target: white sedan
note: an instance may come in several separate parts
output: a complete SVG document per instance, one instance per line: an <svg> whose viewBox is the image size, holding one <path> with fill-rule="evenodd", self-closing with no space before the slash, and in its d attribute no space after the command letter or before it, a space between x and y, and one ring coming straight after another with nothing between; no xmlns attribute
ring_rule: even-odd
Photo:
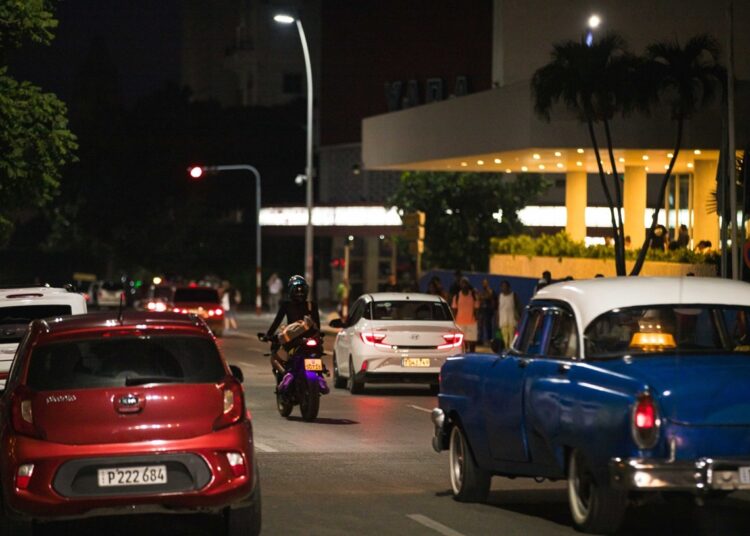
<svg viewBox="0 0 750 536"><path fill-rule="evenodd" d="M440 368L447 358L463 351L463 334L456 325L448 304L439 296L415 293L374 293L361 296L350 308L350 315L346 322L337 319L331 322L331 326L341 328L335 340L333 360L335 388L347 387L352 394L362 393L365 383L378 383L408 382L428 384L437 391Z"/></svg>

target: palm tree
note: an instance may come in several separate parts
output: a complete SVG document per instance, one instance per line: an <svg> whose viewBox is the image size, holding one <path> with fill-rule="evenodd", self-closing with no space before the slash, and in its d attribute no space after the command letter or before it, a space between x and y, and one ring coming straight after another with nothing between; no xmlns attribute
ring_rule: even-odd
<svg viewBox="0 0 750 536"><path fill-rule="evenodd" d="M628 113L634 104L632 82L638 59L628 52L623 38L615 34L610 34L588 46L584 42L569 41L554 45L551 62L536 71L531 82L536 114L549 122L552 105L561 102L577 114L580 120L586 123L597 163L600 181L610 210L611 222L614 233L616 270L618 275L626 275L624 244L624 230L622 214L622 190L616 166L609 123L616 113ZM603 165L594 125L601 122L604 128L609 160L614 181L612 191L609 186Z"/></svg>
<svg viewBox="0 0 750 536"><path fill-rule="evenodd" d="M719 63L720 48L717 40L709 35L703 34L691 38L682 48L677 41L653 44L647 47L644 61L637 75L638 83L642 89L641 96L646 112L651 106L660 104L669 106L672 118L676 123L676 137L671 159L660 186L659 196L650 227L630 275L638 275L643 265L664 199L669 179L681 148L684 122L699 110L709 105L714 99L718 89L723 88L726 82L726 71Z"/></svg>

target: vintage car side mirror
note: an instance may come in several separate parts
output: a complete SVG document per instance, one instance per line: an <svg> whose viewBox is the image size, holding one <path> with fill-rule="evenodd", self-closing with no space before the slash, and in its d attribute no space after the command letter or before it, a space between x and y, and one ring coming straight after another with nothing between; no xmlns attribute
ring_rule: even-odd
<svg viewBox="0 0 750 536"><path fill-rule="evenodd" d="M346 325L342 319L338 318L334 319L329 322L329 326L333 328L342 328L346 327Z"/></svg>
<svg viewBox="0 0 750 536"><path fill-rule="evenodd" d="M242 371L238 366L234 365L230 365L230 367L229 367L233 377L241 383L244 383L244 375Z"/></svg>

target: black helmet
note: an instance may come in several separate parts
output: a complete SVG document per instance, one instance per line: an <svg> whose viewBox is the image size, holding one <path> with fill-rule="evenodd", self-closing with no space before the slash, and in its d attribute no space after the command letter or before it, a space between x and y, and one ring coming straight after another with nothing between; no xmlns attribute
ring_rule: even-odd
<svg viewBox="0 0 750 536"><path fill-rule="evenodd" d="M305 301L308 295L309 287L303 276L295 275L289 279L287 286L290 300L298 302Z"/></svg>

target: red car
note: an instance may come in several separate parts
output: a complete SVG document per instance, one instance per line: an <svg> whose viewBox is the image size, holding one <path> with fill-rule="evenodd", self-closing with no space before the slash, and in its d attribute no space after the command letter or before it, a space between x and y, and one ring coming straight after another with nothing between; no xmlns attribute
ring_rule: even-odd
<svg viewBox="0 0 750 536"><path fill-rule="evenodd" d="M227 535L253 535L261 533L260 490L250 417L245 407L241 370L227 365L206 325L193 316L171 313L127 312L118 317L116 313L94 314L34 321L20 344L0 404L0 474L2 501L0 512L0 534L23 534L33 523L80 517L149 512L194 512L223 514Z"/></svg>

